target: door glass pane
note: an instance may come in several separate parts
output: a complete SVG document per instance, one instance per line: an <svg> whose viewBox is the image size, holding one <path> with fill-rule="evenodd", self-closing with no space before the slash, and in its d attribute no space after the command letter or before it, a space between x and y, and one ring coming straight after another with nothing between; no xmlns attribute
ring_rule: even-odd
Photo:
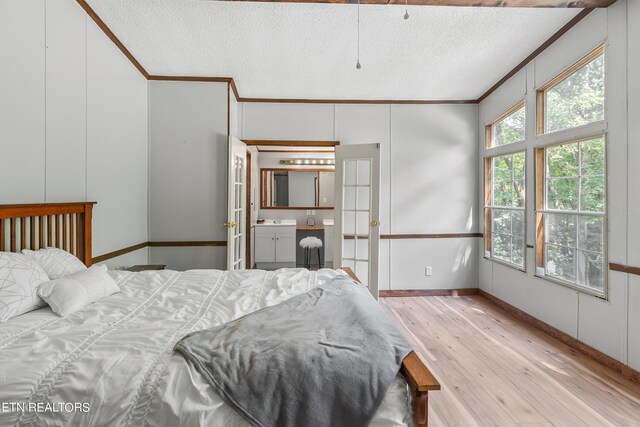
<svg viewBox="0 0 640 427"><path fill-rule="evenodd" d="M370 160L357 160L357 167L358 168L357 175L357 185L369 185L370 181Z"/></svg>
<svg viewBox="0 0 640 427"><path fill-rule="evenodd" d="M355 216L355 212L353 211L346 211L346 209L343 213L343 232L346 234L355 234L356 230Z"/></svg>
<svg viewBox="0 0 640 427"><path fill-rule="evenodd" d="M369 239L365 238L358 238L356 241L356 258L360 260L368 260L368 258L369 252L368 254L369 247L368 242L369 244Z"/></svg>
<svg viewBox="0 0 640 427"><path fill-rule="evenodd" d="M368 286L369 263L365 261L356 261L355 264L355 271L354 271L356 275L360 280L363 285Z"/></svg>
<svg viewBox="0 0 640 427"><path fill-rule="evenodd" d="M365 212L357 212L356 215L357 219L356 224L356 234L361 235L369 235L369 211Z"/></svg>
<svg viewBox="0 0 640 427"><path fill-rule="evenodd" d="M344 185L356 185L356 176L357 160L344 160Z"/></svg>
<svg viewBox="0 0 640 427"><path fill-rule="evenodd" d="M370 205L369 201L370 193L370 187L366 186L359 187L357 189L357 209L362 210L369 210Z"/></svg>
<svg viewBox="0 0 640 427"><path fill-rule="evenodd" d="M343 258L348 259L355 259L355 239L351 238L346 238L344 239L343 240Z"/></svg>
<svg viewBox="0 0 640 427"><path fill-rule="evenodd" d="M355 268L355 261L353 260L347 259L343 259L342 264L343 264L342 266L352 269L356 275L357 277L357 274Z"/></svg>
<svg viewBox="0 0 640 427"><path fill-rule="evenodd" d="M356 208L356 187L344 187L344 196L343 209L351 210L355 210Z"/></svg>

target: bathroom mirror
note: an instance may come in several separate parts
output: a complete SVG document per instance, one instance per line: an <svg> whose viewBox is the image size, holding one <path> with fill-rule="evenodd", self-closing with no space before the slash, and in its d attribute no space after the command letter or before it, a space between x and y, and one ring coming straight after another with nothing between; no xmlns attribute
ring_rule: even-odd
<svg viewBox="0 0 640 427"><path fill-rule="evenodd" d="M261 209L333 209L334 203L334 169L288 168L261 168L260 172L261 180Z"/></svg>

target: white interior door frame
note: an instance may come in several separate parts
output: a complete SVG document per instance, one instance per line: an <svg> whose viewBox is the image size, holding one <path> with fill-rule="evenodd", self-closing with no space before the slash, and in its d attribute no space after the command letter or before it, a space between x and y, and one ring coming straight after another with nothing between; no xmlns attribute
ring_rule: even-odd
<svg viewBox="0 0 640 427"><path fill-rule="evenodd" d="M227 269L232 270L245 269L246 239L246 199L246 177L247 149L246 144L232 136L229 139L228 174L228 194L227 203L228 209L227 220L224 225L227 229Z"/></svg>
<svg viewBox="0 0 640 427"><path fill-rule="evenodd" d="M335 157L335 207L334 222L335 226L334 249L334 267L352 267L355 273L369 289L374 297L378 298L379 241L380 237L379 217L380 213L380 144L357 144L356 145L336 146Z"/></svg>

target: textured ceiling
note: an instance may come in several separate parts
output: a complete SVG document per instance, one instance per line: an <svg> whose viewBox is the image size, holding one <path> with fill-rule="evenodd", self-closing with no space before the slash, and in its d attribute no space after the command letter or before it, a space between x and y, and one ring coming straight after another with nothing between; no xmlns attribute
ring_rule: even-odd
<svg viewBox="0 0 640 427"><path fill-rule="evenodd" d="M200 76L233 77L242 97L338 99L402 99L411 100L476 99L581 10L571 9L481 8L409 6L409 20L403 20L404 6L360 6L361 25L360 70L355 69L357 5L290 3L260 3L198 0L87 0L92 7L150 74Z"/></svg>

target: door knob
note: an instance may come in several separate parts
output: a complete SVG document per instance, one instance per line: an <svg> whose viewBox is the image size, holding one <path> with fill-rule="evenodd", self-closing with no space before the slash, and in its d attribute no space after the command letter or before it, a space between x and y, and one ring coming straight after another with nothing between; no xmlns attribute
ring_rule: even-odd
<svg viewBox="0 0 640 427"><path fill-rule="evenodd" d="M375 219L371 221L371 225L372 227L376 227L380 225L379 224L378 220Z"/></svg>

